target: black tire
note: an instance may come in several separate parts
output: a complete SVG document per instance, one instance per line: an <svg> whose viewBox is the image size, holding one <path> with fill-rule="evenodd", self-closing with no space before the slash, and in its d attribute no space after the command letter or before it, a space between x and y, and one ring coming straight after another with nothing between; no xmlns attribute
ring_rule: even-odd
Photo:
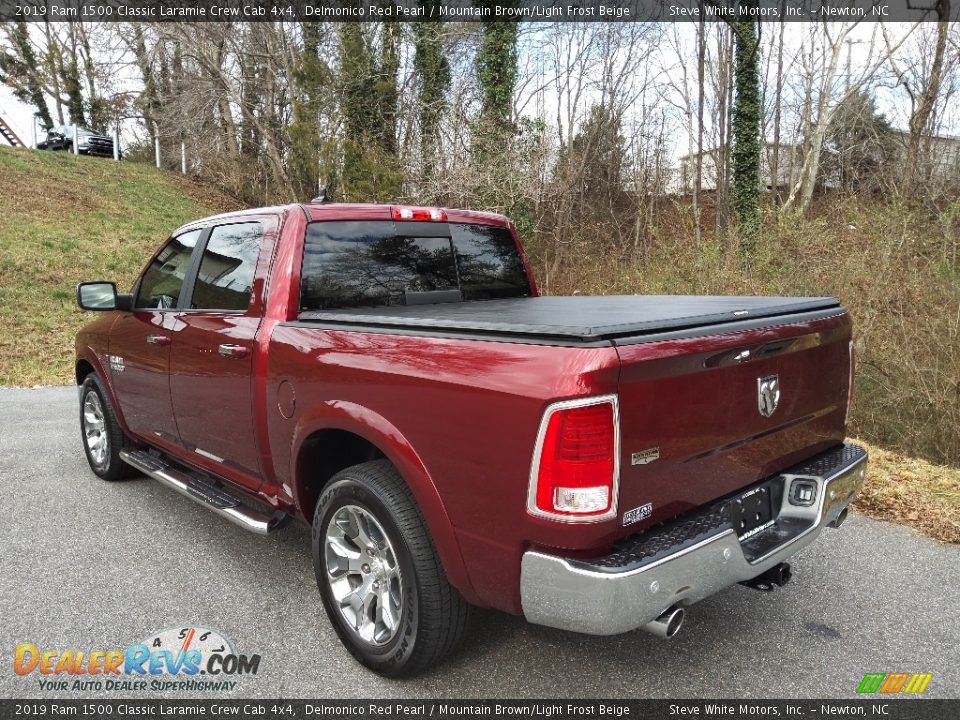
<svg viewBox="0 0 960 720"><path fill-rule="evenodd" d="M471 607L448 582L421 514L408 488L390 462L379 460L350 467L335 475L322 493L315 510L312 533L312 553L316 578L326 612L341 641L358 661L378 674L393 678L414 675L437 663L456 649L466 633ZM402 599L396 630L390 639L379 644L364 639L345 616L335 596L327 570L327 529L335 515L353 512L351 508L361 510L373 517L386 536L384 555L391 550L402 580L398 594Z"/></svg>
<svg viewBox="0 0 960 720"><path fill-rule="evenodd" d="M81 438L86 456L91 469L100 478L109 481L117 480L132 476L136 471L121 460L119 453L128 443L127 439L117 420L114 409L100 379L94 372L85 378L80 391L80 418ZM89 396L95 396L102 414L102 428L99 433L101 442L105 442L106 446L101 454L93 447L99 436L88 437L88 429L92 430L95 425L85 420L85 411ZM90 405L94 405L93 398Z"/></svg>

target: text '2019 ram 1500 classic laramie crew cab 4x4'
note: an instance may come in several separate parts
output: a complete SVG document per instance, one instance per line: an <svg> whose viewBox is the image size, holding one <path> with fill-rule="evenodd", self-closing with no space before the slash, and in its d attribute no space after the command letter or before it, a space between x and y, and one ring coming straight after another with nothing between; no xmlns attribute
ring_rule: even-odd
<svg viewBox="0 0 960 720"><path fill-rule="evenodd" d="M78 334L76 345L83 442L92 471L110 481L136 468L247 529L266 534L290 516L312 523L312 555L323 604L341 640L360 662L387 676L411 674L444 657L462 637L471 605L496 608L548 626L603 636L641 628L670 637L682 623L684 608L738 581L771 588L789 579L788 558L830 526L840 526L865 474L866 453L844 441L852 384L851 320L832 297L539 297L514 226L499 214L402 206L312 204L244 211L201 220L180 228L146 265L130 294L118 295L112 283L82 283L77 290L81 308L105 311Z"/></svg>

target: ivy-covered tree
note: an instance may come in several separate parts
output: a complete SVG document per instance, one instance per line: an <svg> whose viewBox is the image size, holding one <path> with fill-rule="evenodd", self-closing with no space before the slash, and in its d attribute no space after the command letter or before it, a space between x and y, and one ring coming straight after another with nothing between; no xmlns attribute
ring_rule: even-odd
<svg viewBox="0 0 960 720"><path fill-rule="evenodd" d="M398 83L398 75L400 64L400 46L402 25L398 22L390 21L383 24L380 58L375 89L376 112L381 119L377 141L383 151L394 156L397 150Z"/></svg>
<svg viewBox="0 0 960 720"><path fill-rule="evenodd" d="M86 84L87 99L85 105L88 111L89 127L96 132L109 133L109 124L111 117L111 102L106 98L99 94L95 75L96 71L90 40L88 26L81 23L77 25L78 42L82 50L83 66L83 74Z"/></svg>
<svg viewBox="0 0 960 720"><path fill-rule="evenodd" d="M442 117L447 105L447 94L450 84L450 67L443 48L444 27L442 23L422 22L414 25L415 46L414 67L419 77L420 84L419 101L419 122L422 170L421 174L424 181L430 181L434 171L439 128ZM437 15L439 2L435 0L421 0L420 4L428 17L432 16L431 7Z"/></svg>
<svg viewBox="0 0 960 720"><path fill-rule="evenodd" d="M82 126L87 125L83 92L77 48L77 40L75 27L71 25L68 28L68 37L69 47L62 48L62 60L59 65L62 85L62 90L66 96L66 104L71 123Z"/></svg>
<svg viewBox="0 0 960 720"><path fill-rule="evenodd" d="M482 157L502 149L513 130L512 120L513 98L517 75L517 27L516 23L483 21L481 43L476 59L476 70L481 91L482 105L478 128L478 149Z"/></svg>
<svg viewBox="0 0 960 720"><path fill-rule="evenodd" d="M399 194L402 178L396 155L397 75L399 67L399 24L387 22L383 28L379 53L372 38L374 28L361 23L342 23L339 27L339 74L340 106L343 119L343 173L341 182L344 199L382 201L394 199Z"/></svg>
<svg viewBox="0 0 960 720"><path fill-rule="evenodd" d="M331 99L332 74L327 64L320 56L320 49L323 36L322 23L307 20L302 26L303 48L293 78L292 120L289 130L289 160L291 180L300 199L312 198L320 188L321 180L333 186L335 182L332 171L332 163L324 163L326 144L320 127L325 101Z"/></svg>
<svg viewBox="0 0 960 720"><path fill-rule="evenodd" d="M33 106L44 127L51 127L53 123L47 103L43 93L42 80L39 74L39 65L30 41L26 22L22 20L6 24L6 34L10 43L10 49L0 53L0 81L12 89L15 96L22 101Z"/></svg>
<svg viewBox="0 0 960 720"><path fill-rule="evenodd" d="M473 124L472 162L477 179L474 189L475 202L483 206L497 209L516 218L524 212L518 205L520 194L514 185L515 171L511 146L517 133L513 121L513 98L517 75L517 27L515 23L485 21L480 26L479 46L474 61L480 92L481 106L479 115Z"/></svg>
<svg viewBox="0 0 960 720"><path fill-rule="evenodd" d="M763 113L759 71L759 45L756 20L739 20L732 23L735 39L734 83L735 87L732 124L733 146L731 158L733 175L733 208L736 219L741 252L746 255L752 252L759 237L761 227L760 206L761 193L760 180L761 145L760 140L761 117ZM741 8L757 8L757 0L742 0Z"/></svg>

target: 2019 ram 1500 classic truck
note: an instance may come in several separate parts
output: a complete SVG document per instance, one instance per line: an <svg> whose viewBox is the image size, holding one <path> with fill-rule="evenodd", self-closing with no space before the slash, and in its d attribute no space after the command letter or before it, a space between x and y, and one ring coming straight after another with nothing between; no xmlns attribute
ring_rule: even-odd
<svg viewBox="0 0 960 720"><path fill-rule="evenodd" d="M788 559L830 526L839 527L865 475L866 452L844 441L853 377L850 315L836 300L824 297L540 297L513 225L500 215L451 209L318 203L243 211L200 220L178 229L146 265L129 294L118 294L112 282L81 283L77 292L81 308L103 311L75 339L83 446L94 474L111 481L135 470L151 476L250 531L268 533L290 516L312 524L312 558L322 601L339 638L360 662L386 676L414 673L443 658L462 638L471 605L496 608L548 626L602 636L642 628L668 638L680 628L685 607L737 582L769 589L789 579Z"/></svg>

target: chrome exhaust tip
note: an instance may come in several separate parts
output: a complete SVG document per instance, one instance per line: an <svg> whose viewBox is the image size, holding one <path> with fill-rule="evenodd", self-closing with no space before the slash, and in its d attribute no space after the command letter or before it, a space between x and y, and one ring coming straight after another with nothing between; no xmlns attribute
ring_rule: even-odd
<svg viewBox="0 0 960 720"><path fill-rule="evenodd" d="M840 528L847 518L848 514L848 508L844 508L838 515L829 525L830 527L835 528Z"/></svg>
<svg viewBox="0 0 960 720"><path fill-rule="evenodd" d="M642 626L642 629L659 637L667 639L672 638L680 629L684 621L685 613L684 609L678 606L674 606L663 613L657 618L646 625Z"/></svg>

